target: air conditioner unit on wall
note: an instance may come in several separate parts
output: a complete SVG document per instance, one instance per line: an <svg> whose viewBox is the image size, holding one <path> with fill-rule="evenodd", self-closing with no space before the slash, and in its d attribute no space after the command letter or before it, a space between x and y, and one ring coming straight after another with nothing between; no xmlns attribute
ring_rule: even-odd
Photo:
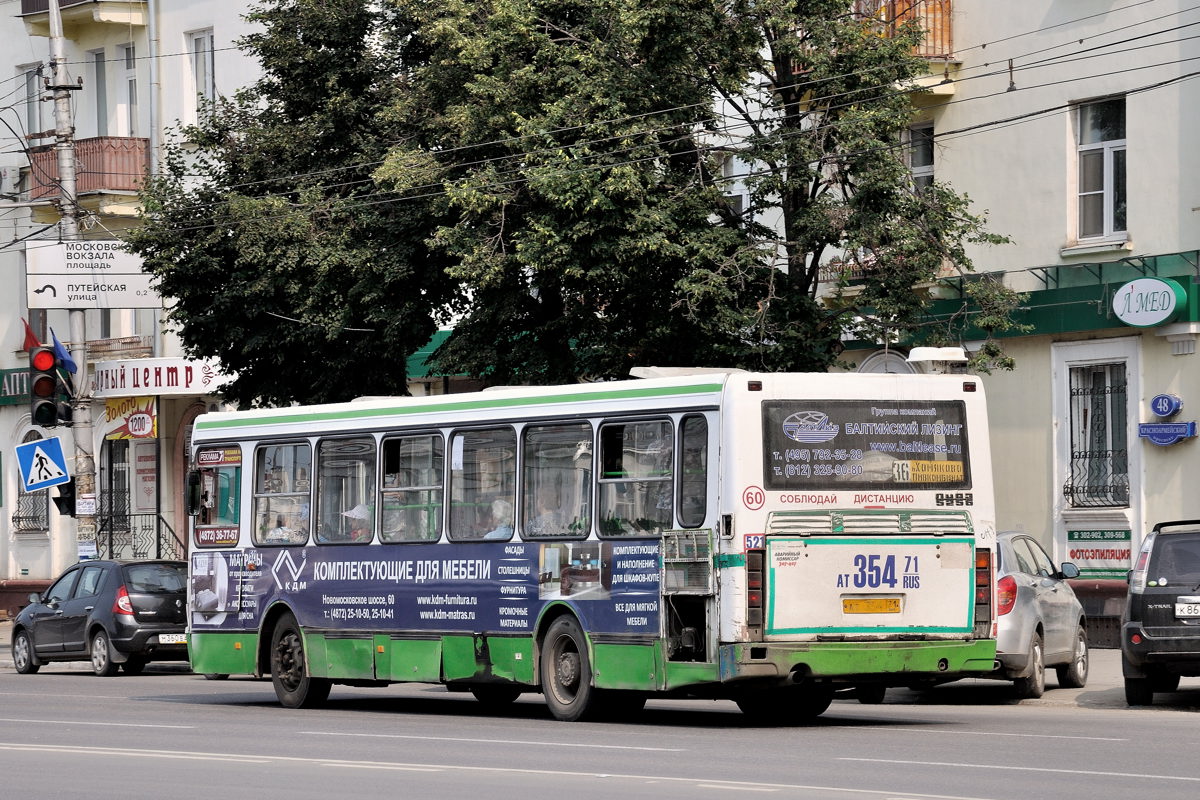
<svg viewBox="0 0 1200 800"><path fill-rule="evenodd" d="M16 195L20 193L21 173L20 167L14 166L0 166L0 195Z"/></svg>

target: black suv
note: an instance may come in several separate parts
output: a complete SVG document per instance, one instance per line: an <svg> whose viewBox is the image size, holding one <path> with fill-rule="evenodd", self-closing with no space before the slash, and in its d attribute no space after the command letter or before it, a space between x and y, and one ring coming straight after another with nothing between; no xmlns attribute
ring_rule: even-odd
<svg viewBox="0 0 1200 800"><path fill-rule="evenodd" d="M1143 541L1133 569L1129 574L1129 592L1122 623L1121 650L1126 699L1129 705L1150 705L1155 692L1170 692L1177 689L1181 676L1200 676L1200 519L1157 523Z"/></svg>

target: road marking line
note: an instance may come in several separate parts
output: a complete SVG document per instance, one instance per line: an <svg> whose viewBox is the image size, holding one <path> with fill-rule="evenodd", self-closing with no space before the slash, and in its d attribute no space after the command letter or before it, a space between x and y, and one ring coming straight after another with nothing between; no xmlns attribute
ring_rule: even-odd
<svg viewBox="0 0 1200 800"><path fill-rule="evenodd" d="M895 731L907 733L918 733L943 734L956 736L965 735L1029 738L1059 739L1093 741L1116 742L1127 742L1132 740L1125 738L1077 736L1073 735L1061 735L995 732L987 731L972 731L929 729L886 726L871 726L870 731ZM862 730L862 726L839 726L847 729Z"/></svg>
<svg viewBox="0 0 1200 800"><path fill-rule="evenodd" d="M671 748L571 743L558 742L487 739L480 738L440 737L410 735L355 733L315 731L301 731L300 734L326 737L334 736L394 739L412 739L416 740L497 744L531 745L541 747L565 747L663 752L686 752L685 748Z"/></svg>
<svg viewBox="0 0 1200 800"><path fill-rule="evenodd" d="M1011 765L989 765L974 763L942 762L929 762L902 760L892 760L851 757L838 757L838 760L886 764L897 764L923 766L961 767L966 768L994 770L1015 770L1019 771L1081 775L1165 780L1200 783L1200 777L1176 776L1169 775L1070 769L1031 767Z"/></svg>
<svg viewBox="0 0 1200 800"><path fill-rule="evenodd" d="M689 777L647 775L465 765L413 764L409 763L320 759L300 756L244 755L202 752L83 746L47 745L10 742L0 742L0 750L155 758L190 760L208 760L252 764L277 763L318 764L325 767L427 771L448 771L534 775L567 778L607 778L651 783L660 782L729 790L799 790L889 798L897 798L896 790L877 790L830 786L705 779ZM978 797L915 793L902 794L906 800L986 800Z"/></svg>
<svg viewBox="0 0 1200 800"><path fill-rule="evenodd" d="M149 724L106 722L92 722L73 720L55 720L8 718L0 718L0 722L9 722L27 724L31 723L44 724L120 727L149 728L192 729L196 726L180 725Z"/></svg>

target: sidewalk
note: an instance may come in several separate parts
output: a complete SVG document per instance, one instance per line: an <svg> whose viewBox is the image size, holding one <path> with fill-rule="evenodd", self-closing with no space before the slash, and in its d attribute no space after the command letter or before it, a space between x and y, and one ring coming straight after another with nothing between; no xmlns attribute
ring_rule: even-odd
<svg viewBox="0 0 1200 800"><path fill-rule="evenodd" d="M1053 671L1048 670L1047 681L1048 689L1042 698L1034 700L1022 700L1020 704L1098 708L1126 708L1119 649L1091 649L1091 660L1087 687L1080 689L1058 689ZM887 702L934 702L965 705L974 702L994 703L1001 681L978 678L958 681L937 688L931 693L921 693L900 689L888 691ZM0 669L13 670L11 648L11 620L0 621ZM90 662L67 662L56 664L51 668L73 668L91 670Z"/></svg>

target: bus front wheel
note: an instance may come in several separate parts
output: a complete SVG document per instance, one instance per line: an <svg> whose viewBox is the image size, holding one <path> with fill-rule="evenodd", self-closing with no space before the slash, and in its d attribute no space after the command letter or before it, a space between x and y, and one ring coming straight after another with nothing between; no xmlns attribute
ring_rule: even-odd
<svg viewBox="0 0 1200 800"><path fill-rule="evenodd" d="M280 618L274 630L271 651L271 666L272 682L280 703L286 708L309 708L321 705L328 697L332 684L328 679L311 677L308 673L300 628L294 616L289 614Z"/></svg>
<svg viewBox="0 0 1200 800"><path fill-rule="evenodd" d="M555 718L562 721L575 721L584 717L590 710L595 694L586 640L582 631L574 619L564 616L554 621L549 628L542 647L540 662L540 681L547 705Z"/></svg>

